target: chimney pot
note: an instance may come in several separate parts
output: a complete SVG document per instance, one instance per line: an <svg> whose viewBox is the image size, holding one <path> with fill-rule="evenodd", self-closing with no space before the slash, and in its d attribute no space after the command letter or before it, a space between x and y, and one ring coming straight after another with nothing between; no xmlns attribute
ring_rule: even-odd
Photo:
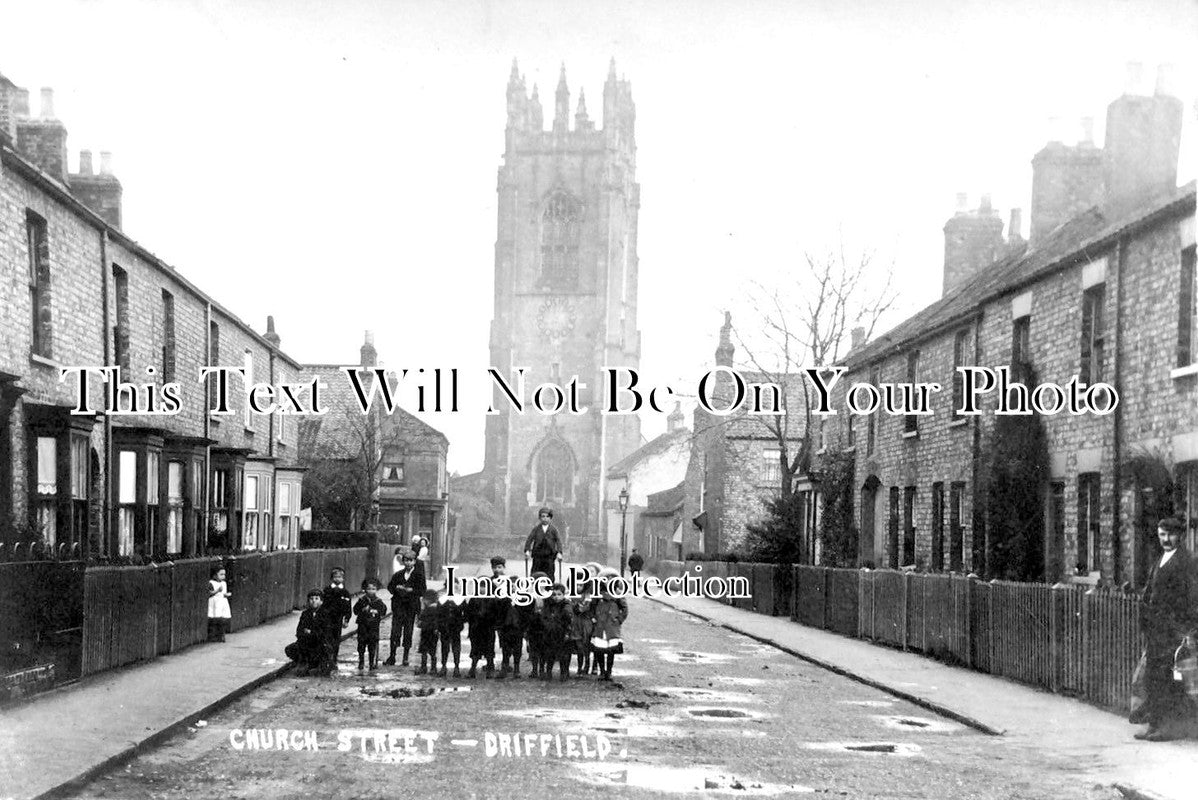
<svg viewBox="0 0 1198 800"><path fill-rule="evenodd" d="M46 87L41 88L41 95L40 116L44 119L55 119L54 106L54 92L52 88Z"/></svg>
<svg viewBox="0 0 1198 800"><path fill-rule="evenodd" d="M1173 65L1170 63L1162 63L1158 65L1156 82L1154 93L1157 95L1172 95L1173 77Z"/></svg>
<svg viewBox="0 0 1198 800"><path fill-rule="evenodd" d="M1126 79L1125 94L1130 95L1138 94L1143 80L1143 66L1142 62L1133 61L1126 64Z"/></svg>
<svg viewBox="0 0 1198 800"><path fill-rule="evenodd" d="M100 175L112 175L112 153L108 151L101 151L100 156L101 160L100 167Z"/></svg>
<svg viewBox="0 0 1198 800"><path fill-rule="evenodd" d="M373 346L374 342L374 336L372 331L368 330L365 333L365 344Z"/></svg>
<svg viewBox="0 0 1198 800"><path fill-rule="evenodd" d="M989 215L992 210L992 205L991 196L988 192L981 195L979 207L979 213L983 215Z"/></svg>
<svg viewBox="0 0 1198 800"><path fill-rule="evenodd" d="M81 150L79 154L79 174L87 176L91 176L93 172L92 152L89 150Z"/></svg>
<svg viewBox="0 0 1198 800"><path fill-rule="evenodd" d="M865 328L860 326L852 328L851 333L851 347L855 349L863 344L865 339Z"/></svg>
<svg viewBox="0 0 1198 800"><path fill-rule="evenodd" d="M1090 116L1081 117L1080 123L1081 131L1081 136L1079 143L1085 145L1093 145L1094 141L1093 133L1094 125L1094 118Z"/></svg>
<svg viewBox="0 0 1198 800"><path fill-rule="evenodd" d="M1019 208L1013 208L1010 213L1010 220L1008 230L1008 243L1015 243L1022 240L1022 210Z"/></svg>

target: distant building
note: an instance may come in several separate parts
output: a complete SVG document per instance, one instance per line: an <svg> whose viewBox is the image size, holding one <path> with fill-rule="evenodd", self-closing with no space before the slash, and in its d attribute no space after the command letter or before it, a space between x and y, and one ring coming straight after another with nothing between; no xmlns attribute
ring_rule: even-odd
<svg viewBox="0 0 1198 800"><path fill-rule="evenodd" d="M1034 574L1052 582L1064 578L1141 583L1156 556L1155 527L1158 516L1175 513L1187 518L1187 545L1198 545L1198 281L1195 270L1195 185L1176 187L1183 105L1160 81L1154 94L1145 97L1134 85L1108 107L1105 145L1097 148L1087 131L1076 145L1050 141L1034 158L1030 241L1023 242L1017 210L1004 241L1000 221L985 198L976 212L962 208L945 226L944 297L892 330L848 353L837 408L851 383L934 381L942 385L930 416L835 417L831 426L836 446L853 452L861 561L884 566L983 572L989 575ZM1113 413L1104 415L1059 413L1037 417L1045 444L1036 502L998 514L986 504L986 487L994 478L992 459L1012 421L995 415L997 391L982 396L981 415L956 415L962 392L957 366L1010 367L1013 377L1066 386L1075 375L1086 386L1101 382L1115 387L1121 399ZM1018 540L1010 541L1012 521L1018 521Z"/></svg>
<svg viewBox="0 0 1198 800"><path fill-rule="evenodd" d="M644 546L635 538L641 526L640 517L648 507L650 495L677 485L685 475L690 449L691 431L686 427L680 404L676 404L675 408L667 417L667 431L639 448L611 467L607 473L607 563L618 564L621 551L621 528L624 527L625 551ZM620 491L628 492L628 506L623 516L619 507Z"/></svg>
<svg viewBox="0 0 1198 800"><path fill-rule="evenodd" d="M325 527L354 531L378 524L393 528L407 543L415 534L432 542L430 555L434 569L444 564L450 553L447 536L449 481L446 469L448 441L445 435L397 405L389 415L376 394L369 413L364 414L345 371L347 367L355 369L367 393L373 383L373 369L381 367L371 332L367 332L357 364L342 365L332 364L304 365L305 380L318 379L325 385L325 415L305 417L300 424L301 463L322 475L333 475L357 484L356 502L314 509L314 517L323 514ZM320 487L312 486L311 496L318 496Z"/></svg>
<svg viewBox="0 0 1198 800"><path fill-rule="evenodd" d="M719 416L698 407L694 415L694 431L684 483L684 510L689 522L681 535L684 552L723 553L743 550L748 526L766 517L766 503L780 495L782 486L780 437L766 425L763 417L748 416L746 406L726 416ZM786 395L791 420L785 429L787 449L792 458L805 435L801 399L795 387L798 375L772 377L782 379L779 384L761 372L737 370L743 381L777 385L780 392ZM715 355L715 367L733 368L734 346L731 340L731 315L726 313ZM729 407L730 390L726 373L717 373L715 394L720 407Z"/></svg>
<svg viewBox="0 0 1198 800"><path fill-rule="evenodd" d="M508 86L504 161L498 172L499 211L495 259L495 306L490 337L490 364L517 390L513 371L524 366L526 409L520 414L498 387L494 392L496 414L487 418L484 474L489 494L503 518L503 527L519 546L535 522L539 506L551 506L569 558L586 560L606 558L606 471L640 445L638 416L599 414L604 395L601 371L606 367L638 368L641 344L637 323L639 185L635 181L635 111L629 81L617 77L613 61L602 93L602 129L590 118L582 91L571 121L570 95L563 67L555 94L552 127L546 131L537 86L530 93L514 62ZM542 415L531 406L533 389L547 381L563 387L575 375L585 386L578 399L591 413Z"/></svg>
<svg viewBox="0 0 1198 800"><path fill-rule="evenodd" d="M248 382L291 382L298 377L300 364L282 352L271 322L265 335L257 332L121 230L121 184L112 172L110 154L102 152L97 175L90 151L80 151L78 172L69 171L65 127L54 115L52 89L42 89L39 117L31 116L28 92L0 75L0 277L9 289L0 305L0 558L27 557L31 550L64 558L161 559L227 550L296 548L303 474L297 463L297 429L287 415L250 413L240 377L229 380L229 414L209 414L217 383L197 381L202 366L244 368ZM119 365L123 382L137 384L141 410L154 394L161 406L163 384L178 382L180 413L154 416L77 415L70 412L77 402L74 379L60 381L62 367ZM93 408L103 409L103 382L93 374Z"/></svg>

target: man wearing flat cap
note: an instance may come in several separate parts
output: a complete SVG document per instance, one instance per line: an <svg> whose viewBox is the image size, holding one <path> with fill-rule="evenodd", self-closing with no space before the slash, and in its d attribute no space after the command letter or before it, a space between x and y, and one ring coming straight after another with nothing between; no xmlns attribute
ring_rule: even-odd
<svg viewBox="0 0 1198 800"><path fill-rule="evenodd" d="M553 513L549 507L542 507L539 512L539 522L532 530L526 540L524 548L526 558L532 557L532 572L540 571L550 576L556 575L556 562L562 559L560 534L552 523Z"/></svg>

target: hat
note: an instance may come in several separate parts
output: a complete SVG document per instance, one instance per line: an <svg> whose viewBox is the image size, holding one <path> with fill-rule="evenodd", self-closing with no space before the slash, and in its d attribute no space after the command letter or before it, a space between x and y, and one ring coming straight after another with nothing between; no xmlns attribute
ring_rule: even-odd
<svg viewBox="0 0 1198 800"><path fill-rule="evenodd" d="M548 515L551 519L553 516L553 511L548 507L541 507L538 512L538 517L541 515Z"/></svg>
<svg viewBox="0 0 1198 800"><path fill-rule="evenodd" d="M363 591L370 587L377 589L381 588L381 583L377 580L373 578L368 578L362 581L361 587Z"/></svg>
<svg viewBox="0 0 1198 800"><path fill-rule="evenodd" d="M416 554L410 547L400 547L402 548L397 548L396 553L400 558L407 559L407 558L416 559Z"/></svg>
<svg viewBox="0 0 1198 800"><path fill-rule="evenodd" d="M502 565L506 565L506 558L499 556L495 556L490 559L490 565L493 567Z"/></svg>
<svg viewBox="0 0 1198 800"><path fill-rule="evenodd" d="M310 598L314 596L319 597L323 597L322 591L318 589L312 589L307 593L307 597Z"/></svg>

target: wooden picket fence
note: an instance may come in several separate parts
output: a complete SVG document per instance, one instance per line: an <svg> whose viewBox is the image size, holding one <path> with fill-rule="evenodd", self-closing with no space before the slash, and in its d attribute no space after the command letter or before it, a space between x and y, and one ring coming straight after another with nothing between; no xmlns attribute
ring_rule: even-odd
<svg viewBox="0 0 1198 800"><path fill-rule="evenodd" d="M967 576L805 566L686 561L678 572L698 576L744 576L749 582L753 599L724 602L760 613L789 616L798 623L933 657L944 661L1082 699L1106 707L1125 709L1129 700L1132 675L1141 652L1138 598L1121 592L1064 585L1031 584L1002 581L985 582Z"/></svg>

